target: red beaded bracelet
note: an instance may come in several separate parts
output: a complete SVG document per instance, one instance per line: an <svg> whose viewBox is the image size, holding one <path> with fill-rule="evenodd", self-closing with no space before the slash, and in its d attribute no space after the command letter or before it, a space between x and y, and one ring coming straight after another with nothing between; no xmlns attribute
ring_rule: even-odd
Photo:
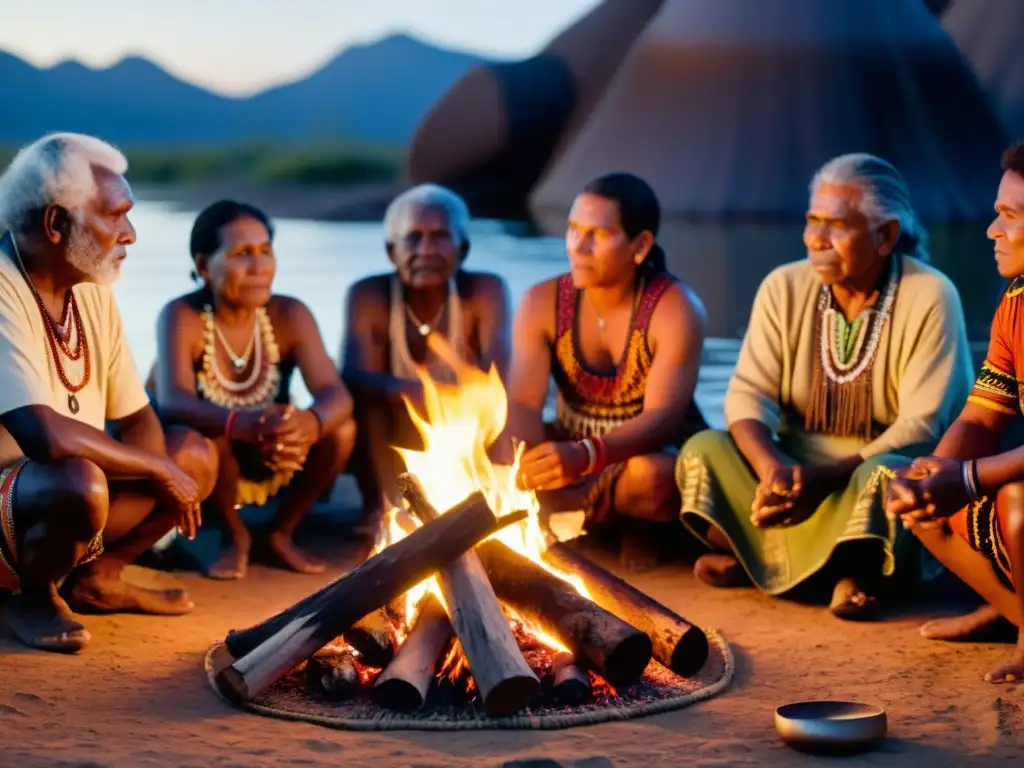
<svg viewBox="0 0 1024 768"><path fill-rule="evenodd" d="M584 475L591 475L600 473L606 467L607 455L606 448L602 438L595 436L582 439L580 443L586 450L588 455L589 461L588 467L583 472Z"/></svg>

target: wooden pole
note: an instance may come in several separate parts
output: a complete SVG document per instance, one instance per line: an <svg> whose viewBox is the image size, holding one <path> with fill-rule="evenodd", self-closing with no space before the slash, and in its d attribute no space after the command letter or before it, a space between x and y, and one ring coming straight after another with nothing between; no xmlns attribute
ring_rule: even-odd
<svg viewBox="0 0 1024 768"><path fill-rule="evenodd" d="M450 643L453 633L448 615L433 593L427 592L418 604L412 628L393 661L387 666L377 679L371 692L371 698L378 706L400 711L413 711L421 708L425 702L435 674L437 663Z"/></svg>
<svg viewBox="0 0 1024 768"><path fill-rule="evenodd" d="M356 621L412 587L493 532L497 523L483 496L477 492L450 511L375 555L312 596L251 629L229 635L227 642L230 650L247 647L251 649L218 674L218 683L225 695L244 701L254 698L304 660L351 627ZM232 635L239 641L231 648ZM254 636L261 639L251 647Z"/></svg>
<svg viewBox="0 0 1024 768"><path fill-rule="evenodd" d="M655 600L562 543L554 543L543 553L543 560L557 570L579 575L585 582L591 597L598 605L641 630L652 639L654 659L680 676L691 676L702 668L709 654L708 640L703 631Z"/></svg>
<svg viewBox="0 0 1024 768"><path fill-rule="evenodd" d="M389 620L383 609L379 609L366 615L344 633L344 641L358 651L361 661L368 666L378 668L385 668L395 656L395 637Z"/></svg>
<svg viewBox="0 0 1024 768"><path fill-rule="evenodd" d="M497 595L524 617L539 624L556 637L580 659L585 661L612 685L627 685L641 677L652 656L651 640L647 635L580 594L576 589L541 566L495 539L490 539L477 546L475 553L480 559Z"/></svg>
<svg viewBox="0 0 1024 768"><path fill-rule="evenodd" d="M570 653L559 652L552 661L551 670L553 681L553 693L557 701L564 705L575 706L581 704L590 699L592 692L592 687L589 675L586 669L578 663L574 655Z"/></svg>
<svg viewBox="0 0 1024 768"><path fill-rule="evenodd" d="M470 550L438 571L437 578L453 629L461 645L487 713L496 716L510 714L523 709L540 690L539 679L524 659L494 591L476 554ZM438 521L438 513L429 502L418 480L412 475L404 474L399 477L399 488L414 514L422 520Z"/></svg>

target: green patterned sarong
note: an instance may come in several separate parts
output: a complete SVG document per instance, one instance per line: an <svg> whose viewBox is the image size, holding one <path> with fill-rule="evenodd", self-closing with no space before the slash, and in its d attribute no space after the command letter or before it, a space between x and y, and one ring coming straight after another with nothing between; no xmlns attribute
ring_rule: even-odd
<svg viewBox="0 0 1024 768"><path fill-rule="evenodd" d="M885 495L893 470L910 464L911 459L891 454L869 458L854 472L846 488L827 497L808 520L790 527L756 528L750 520L750 510L758 480L727 432L709 429L694 436L683 447L676 465L676 480L682 495L681 520L696 536L710 546L707 536L708 524L716 526L730 542L738 559L756 586L772 595L784 594L824 568L838 544L849 541L875 539L881 542L885 552L883 575L892 576L897 566L916 559L917 541L896 523L890 523L884 513Z"/></svg>

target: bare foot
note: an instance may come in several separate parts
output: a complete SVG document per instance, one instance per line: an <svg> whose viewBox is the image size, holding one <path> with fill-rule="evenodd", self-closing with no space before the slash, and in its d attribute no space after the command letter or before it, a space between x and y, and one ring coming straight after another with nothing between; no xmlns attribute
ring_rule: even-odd
<svg viewBox="0 0 1024 768"><path fill-rule="evenodd" d="M1008 661L1001 665L991 672L985 675L984 679L988 682L997 684L1004 683L1012 683L1024 681L1024 644L1019 640L1016 648Z"/></svg>
<svg viewBox="0 0 1024 768"><path fill-rule="evenodd" d="M984 605L963 616L939 618L928 622L921 626L919 631L922 636L929 639L945 641L964 641L974 639L979 635L983 634L1005 621L999 612L990 605Z"/></svg>
<svg viewBox="0 0 1024 768"><path fill-rule="evenodd" d="M55 587L51 586L50 592L34 599L21 594L15 595L7 605L7 618L9 626L18 638L28 646L47 651L65 653L79 653L92 638L84 626L76 620L69 606L59 595Z"/></svg>
<svg viewBox="0 0 1024 768"><path fill-rule="evenodd" d="M851 620L868 618L877 606L877 601L875 597L865 592L853 577L844 577L835 586L829 608L834 615L840 618Z"/></svg>
<svg viewBox="0 0 1024 768"><path fill-rule="evenodd" d="M69 590L68 603L79 613L138 613L152 615L181 615L189 613L195 606L184 589L150 589L131 584L121 579L119 574L101 571L94 571L77 578Z"/></svg>
<svg viewBox="0 0 1024 768"><path fill-rule="evenodd" d="M325 564L302 551L289 536L281 532L273 531L268 536L268 544L271 551L280 562L288 569L298 573L315 574L324 572L326 568Z"/></svg>
<svg viewBox="0 0 1024 768"><path fill-rule="evenodd" d="M702 582L711 586L721 588L747 586L751 584L749 578L737 559L733 555L721 553L704 554L695 561L693 573Z"/></svg>
<svg viewBox="0 0 1024 768"><path fill-rule="evenodd" d="M247 572L250 545L248 541L240 543L235 541L228 548L207 570L207 576L212 579L221 580L235 580L244 578Z"/></svg>

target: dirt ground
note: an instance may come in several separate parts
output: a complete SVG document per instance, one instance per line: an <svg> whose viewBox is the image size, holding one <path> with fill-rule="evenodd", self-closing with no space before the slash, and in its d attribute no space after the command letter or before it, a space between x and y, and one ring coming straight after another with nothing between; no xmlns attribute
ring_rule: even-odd
<svg viewBox="0 0 1024 768"><path fill-rule="evenodd" d="M169 574L134 568L131 578L163 582L180 579L191 590L197 609L186 618L85 617L94 641L80 656L56 656L23 649L4 630L0 638L3 672L0 687L0 766L441 766L582 766L739 765L815 765L833 761L796 754L778 740L773 728L773 708L794 700L839 698L878 703L888 709L890 737L871 754L840 760L845 766L925 765L932 767L1020 763L1024 750L1024 687L986 685L980 676L1008 651L1006 644L954 645L925 641L916 631L921 620L937 610L916 608L880 623L843 624L819 608L764 597L747 589L718 591L697 584L683 565L670 565L631 580L697 624L719 628L732 645L739 666L732 686L714 699L672 713L618 723L542 732L349 732L267 718L231 709L209 689L202 667L205 651L231 628L247 626L296 601L328 578L293 575L257 564L244 582L218 583L192 573ZM333 574L343 572L348 554L334 544Z"/></svg>

